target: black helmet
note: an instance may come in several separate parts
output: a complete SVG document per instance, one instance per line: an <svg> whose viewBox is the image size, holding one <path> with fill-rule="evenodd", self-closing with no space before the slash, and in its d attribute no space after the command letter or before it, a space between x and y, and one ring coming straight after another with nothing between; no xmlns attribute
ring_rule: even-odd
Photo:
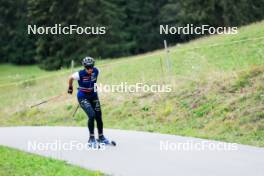
<svg viewBox="0 0 264 176"><path fill-rule="evenodd" d="M93 58L88 56L86 57L82 60L82 65L85 67L93 67L95 62Z"/></svg>

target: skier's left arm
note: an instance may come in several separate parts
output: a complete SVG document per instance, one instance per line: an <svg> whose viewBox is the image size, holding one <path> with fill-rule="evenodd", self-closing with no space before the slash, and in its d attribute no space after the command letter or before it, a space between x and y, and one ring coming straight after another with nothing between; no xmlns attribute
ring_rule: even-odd
<svg viewBox="0 0 264 176"><path fill-rule="evenodd" d="M96 78L98 78L100 71L98 67L97 69L97 73Z"/></svg>

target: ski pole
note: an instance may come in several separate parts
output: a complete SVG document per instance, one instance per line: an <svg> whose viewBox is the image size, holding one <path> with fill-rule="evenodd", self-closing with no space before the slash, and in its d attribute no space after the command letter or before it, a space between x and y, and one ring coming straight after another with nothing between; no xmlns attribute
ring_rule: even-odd
<svg viewBox="0 0 264 176"><path fill-rule="evenodd" d="M79 104L78 104L74 111L72 115L73 120L76 113L79 108Z"/></svg>
<svg viewBox="0 0 264 176"><path fill-rule="evenodd" d="M53 97L52 97L39 103L32 105L29 107L31 108L41 105L48 102L52 100L54 100L61 97L62 96L66 94L64 93L57 96Z"/></svg>

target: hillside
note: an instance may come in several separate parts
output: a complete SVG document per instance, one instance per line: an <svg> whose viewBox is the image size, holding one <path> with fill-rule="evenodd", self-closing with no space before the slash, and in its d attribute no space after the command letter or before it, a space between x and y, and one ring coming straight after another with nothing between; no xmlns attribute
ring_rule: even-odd
<svg viewBox="0 0 264 176"><path fill-rule="evenodd" d="M132 57L98 61L97 65L101 72L99 82L105 84L116 84L123 82L134 84L138 82L149 84L172 84L173 92L167 93L101 93L100 95L103 111L103 115L105 127L149 131L199 137L260 146L264 146L264 93L264 22L240 28L238 35L226 36L222 35L206 37L185 44L169 47L170 68L166 66L166 53L162 50L142 55ZM80 109L77 113L75 119L70 117L77 104L75 96L66 95L35 108L29 108L29 106L66 92L67 88L67 79L71 70L63 70L56 72L45 72L34 66L20 67L3 64L0 68L0 92L1 100L0 126L19 125L67 125L86 126L87 117Z"/></svg>

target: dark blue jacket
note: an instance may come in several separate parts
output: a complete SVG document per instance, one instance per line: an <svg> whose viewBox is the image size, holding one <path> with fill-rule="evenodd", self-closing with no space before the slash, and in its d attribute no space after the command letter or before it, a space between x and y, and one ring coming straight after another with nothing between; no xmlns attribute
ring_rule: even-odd
<svg viewBox="0 0 264 176"><path fill-rule="evenodd" d="M97 83L97 78L99 74L99 71L95 66L91 75L89 75L85 69L79 71L79 77L78 84L79 84L77 96L78 98L83 97L91 98L97 96L97 92L95 91L96 81Z"/></svg>

